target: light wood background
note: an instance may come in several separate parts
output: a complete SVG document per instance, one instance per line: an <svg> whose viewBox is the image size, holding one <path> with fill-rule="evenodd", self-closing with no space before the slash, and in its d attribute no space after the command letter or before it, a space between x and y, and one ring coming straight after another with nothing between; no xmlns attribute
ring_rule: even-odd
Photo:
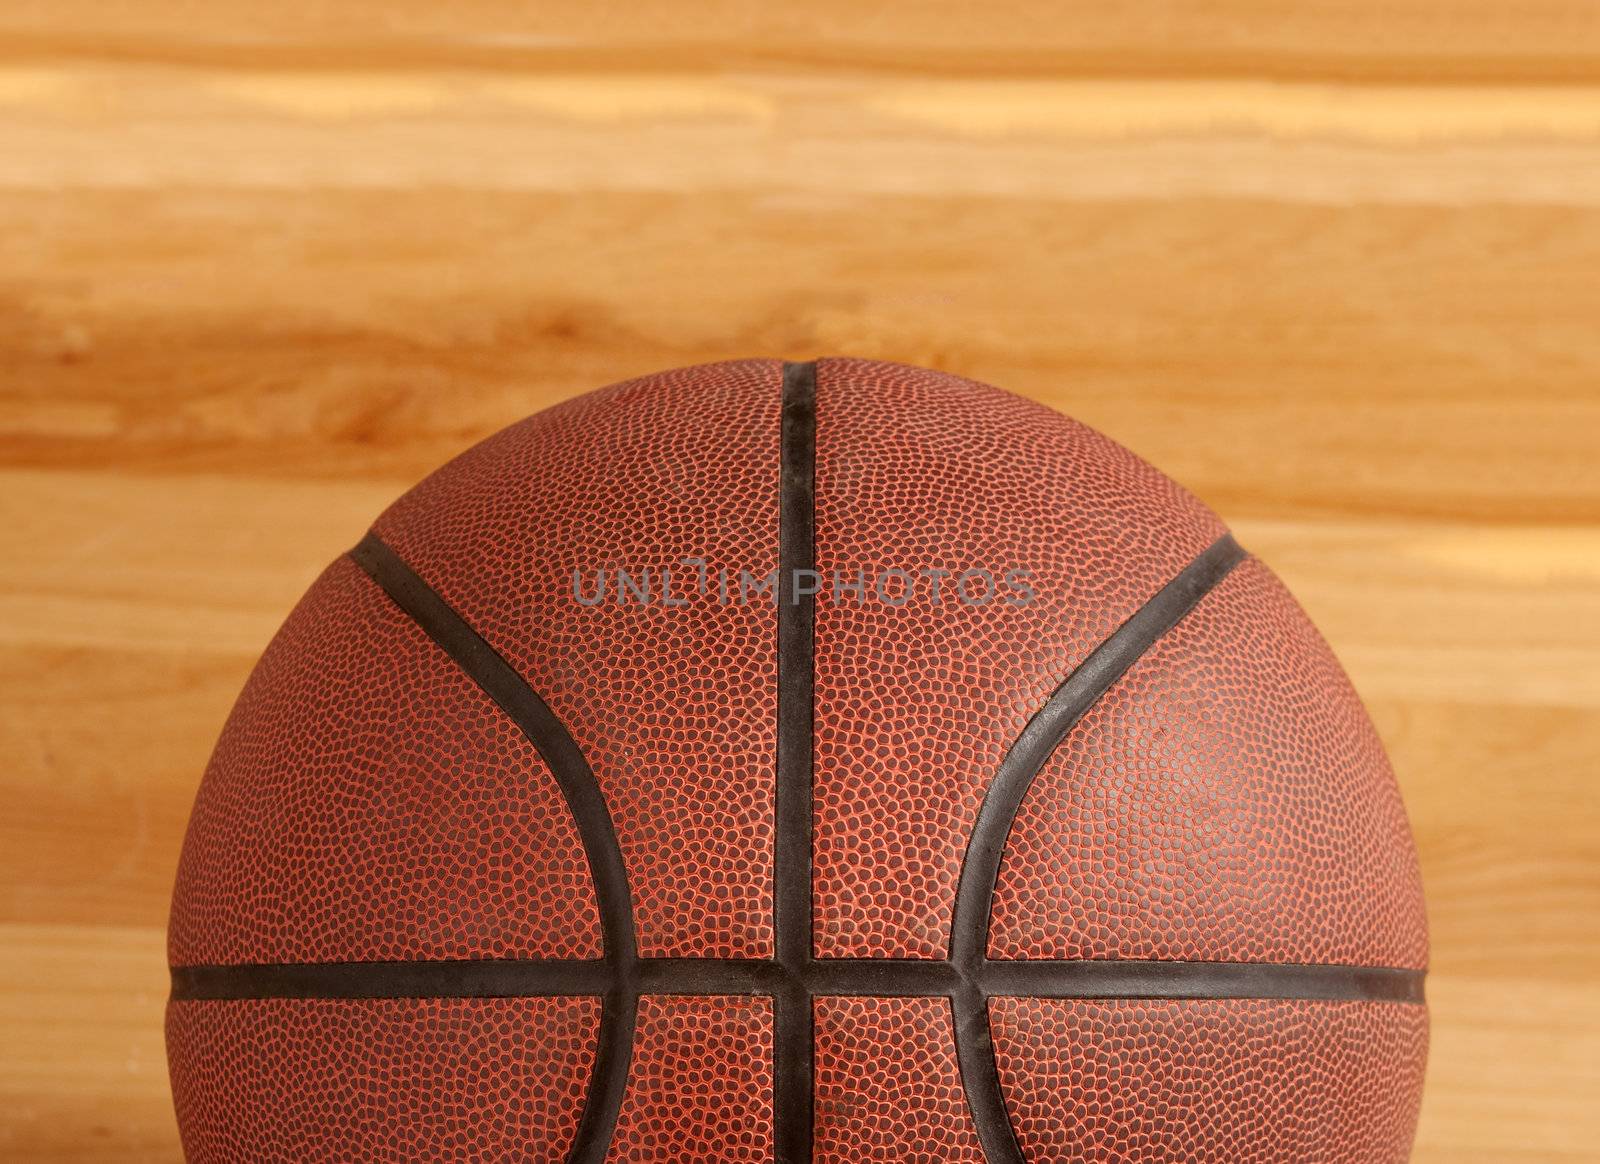
<svg viewBox="0 0 1600 1164"><path fill-rule="evenodd" d="M0 21L0 1159L36 1161L176 1160L160 1030L165 909L185 817L211 743L252 661L305 584L389 499L447 456L516 418L586 388L662 367L738 355L862 354L938 366L1034 395L1114 435L1202 494L1291 583L1345 660L1391 747L1421 844L1434 936L1434 1050L1416 1158L1441 1164L1600 1160L1600 156L1600 10L1586 0L1348 0L1335 6L1208 0L1148 4L745 2L514 5L505 0L363 0L327 5L9 0Z"/></svg>

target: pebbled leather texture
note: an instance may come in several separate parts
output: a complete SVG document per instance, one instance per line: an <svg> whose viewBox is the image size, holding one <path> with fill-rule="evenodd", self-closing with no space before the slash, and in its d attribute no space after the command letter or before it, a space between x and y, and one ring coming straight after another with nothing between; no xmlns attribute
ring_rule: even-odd
<svg viewBox="0 0 1600 1164"><path fill-rule="evenodd" d="M267 650L230 717L200 790L177 878L169 942L174 967L212 968L168 1006L168 1046L179 1121L190 1160L765 1161L801 1140L817 1163L1019 1161L1400 1162L1408 1155L1427 1053L1427 1008L1404 1002L1307 997L988 997L979 982L1033 982L1010 964L1037 961L1244 963L1294 966L1425 969L1428 941L1415 853L1395 782L1370 721L1331 652L1282 585L1253 558L1237 563L1089 705L1027 787L1000 858L989 931L967 930L973 966L950 959L956 892L980 805L1013 742L1078 665L1226 532L1208 508L1124 448L1077 423L986 385L904 365L831 358L814 365L814 472L797 487L779 476L786 373L778 360L734 361L642 377L575 399L494 435L419 484L376 520L374 535L473 635L448 653L364 568L342 557L314 584ZM779 635L775 601L736 589L777 569L780 500L810 504L819 584L811 622L811 959L784 959L775 911ZM357 997L367 963L427 963L434 990L463 962L561 963L517 998L518 966L449 997ZM535 694L583 754L558 784L528 723L476 680L470 652L491 652L503 680ZM579 776L603 798L609 867L633 913L601 905L568 796ZM252 994L252 970L283 963L336 963L328 976L279 976ZM787 1125L782 1080L810 1082L811 1121ZM293 997L291 981L314 981L338 997Z"/></svg>

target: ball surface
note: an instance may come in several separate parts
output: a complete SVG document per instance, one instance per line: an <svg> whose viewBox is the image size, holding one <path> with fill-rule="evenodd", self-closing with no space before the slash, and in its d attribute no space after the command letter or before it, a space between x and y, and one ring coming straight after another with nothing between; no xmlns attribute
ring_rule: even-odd
<svg viewBox="0 0 1600 1164"><path fill-rule="evenodd" d="M1038 405L951 375L872 361L728 362L650 375L566 402L482 442L405 494L315 583L268 648L232 712L200 789L181 862L170 925L169 1059L184 1146L190 1160L835 1161L1402 1161L1408 1156L1426 1059L1426 930L1414 846L1383 748L1339 665L1283 586L1195 498L1117 444Z"/></svg>

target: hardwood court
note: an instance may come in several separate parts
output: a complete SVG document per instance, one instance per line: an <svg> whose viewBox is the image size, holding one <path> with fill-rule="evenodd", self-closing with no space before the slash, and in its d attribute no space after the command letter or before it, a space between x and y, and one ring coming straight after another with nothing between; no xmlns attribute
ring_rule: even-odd
<svg viewBox="0 0 1600 1164"><path fill-rule="evenodd" d="M1224 0L1149 8L903 5L874 11L828 0L789 13L755 4L605 6L351 2L305 18L282 6L23 2L0 11L0 724L6 811L0 814L0 1157L45 1161L177 1160L161 1036L166 908L185 818L209 749L252 661L300 592L391 498L451 454L518 417L596 385L661 368L739 355L856 354L935 366L1026 392L1111 434L1195 490L1292 586L1352 674L1391 749L1421 848L1433 931L1433 1052L1416 1158L1432 1164L1587 1160L1600 1136L1599 1089L1600 729L1600 29L1582 4L1358 0L1331 16Z"/></svg>

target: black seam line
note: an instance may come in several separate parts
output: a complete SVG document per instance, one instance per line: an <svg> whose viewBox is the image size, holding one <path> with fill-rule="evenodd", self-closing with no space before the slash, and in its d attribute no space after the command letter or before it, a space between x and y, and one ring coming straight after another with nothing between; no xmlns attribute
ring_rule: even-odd
<svg viewBox="0 0 1600 1164"><path fill-rule="evenodd" d="M583 843L594 880L607 956L624 964L638 955L627 874L608 809L589 764L571 734L524 678L384 542L369 533L349 555L460 667L511 718L544 759L568 803Z"/></svg>
<svg viewBox="0 0 1600 1164"><path fill-rule="evenodd" d="M1007 753L985 795L965 852L952 919L951 961L975 968L987 949L993 898L1001 860L1016 815L1031 783L1063 739L1095 703L1158 639L1174 626L1247 555L1232 537L1225 534L1197 557L1115 631L1076 668L1029 721Z"/></svg>
<svg viewBox="0 0 1600 1164"><path fill-rule="evenodd" d="M774 866L774 917L776 961L780 978L774 990L774 1055L773 1059L774 1151L776 1164L810 1164L813 1148L814 1035L811 997L804 980L813 952L812 884L814 720L814 599L798 580L815 566L816 363L790 362L783 365L781 392L777 632L777 722Z"/></svg>
<svg viewBox="0 0 1600 1164"><path fill-rule="evenodd" d="M1053 752L1081 717L1160 637L1173 627L1246 556L1230 534L1225 534L1190 563L1103 642L1060 685L1042 709L1032 717L1006 755L986 793L964 855L952 919L950 960L966 984L951 996L958 1063L968 1105L989 1164L1023 1164L1023 1156L1002 1096L985 995L979 984L986 963L991 910L1000 864L1016 814L1030 784Z"/></svg>
<svg viewBox="0 0 1600 1164"><path fill-rule="evenodd" d="M1255 999L1424 1003L1424 970L1346 965L1090 960L986 961L977 986L985 998L1010 996L1071 999ZM407 961L177 967L171 971L174 1001L267 999L494 998L601 996L613 989L619 974L603 960ZM968 986L950 962L925 960L815 960L807 965L797 985L808 996L921 997L954 995ZM635 976L625 987L630 993L660 995L773 995L796 988L794 979L778 961L644 958L635 963Z"/></svg>
<svg viewBox="0 0 1600 1164"><path fill-rule="evenodd" d="M604 994L596 1060L567 1164L600 1164L610 1145L625 1090L637 1013L637 995L630 990L631 971L639 956L627 874L614 826L594 773L572 735L525 679L389 546L371 532L350 553L350 557L507 714L544 759L567 802L579 832L595 886L606 957L602 964L614 975Z"/></svg>

